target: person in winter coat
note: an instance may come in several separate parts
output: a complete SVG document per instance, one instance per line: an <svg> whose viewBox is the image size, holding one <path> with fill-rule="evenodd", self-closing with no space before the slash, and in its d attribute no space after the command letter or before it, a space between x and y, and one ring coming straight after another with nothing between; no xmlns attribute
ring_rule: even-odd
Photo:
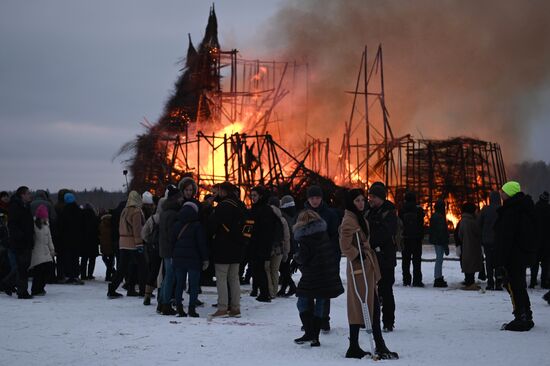
<svg viewBox="0 0 550 366"><path fill-rule="evenodd" d="M34 242L34 227L33 218L29 207L32 197L28 187L22 186L17 189L15 194L11 197L8 209L8 224L10 249L15 255L17 271L17 282L16 280L18 299L29 299L33 297L28 293L28 268L31 260L32 250Z"/></svg>
<svg viewBox="0 0 550 366"><path fill-rule="evenodd" d="M273 213L272 208L268 205L269 193L264 187L256 187L251 190L250 196L252 203L252 207L250 211L250 218L254 221L250 241L251 260L253 271L253 276L254 286L259 289L259 294L255 299L260 302L271 302L267 278L270 266L270 261L273 245L273 239L275 236L274 229L277 227L275 221L280 219Z"/></svg>
<svg viewBox="0 0 550 366"><path fill-rule="evenodd" d="M143 204L142 209L144 216L145 220L147 221L151 215L155 212L155 207L153 194L148 191L145 191L142 195L142 202Z"/></svg>
<svg viewBox="0 0 550 366"><path fill-rule="evenodd" d="M242 232L245 220L246 209L242 203L235 194L235 188L230 182L225 182L219 185L216 197L218 204L214 209L209 219L208 226L208 234L212 244L212 253L211 257L215 264L215 272L218 297L217 302L217 311L209 316L214 317L240 317L240 292L239 267L244 258L245 244L245 239Z"/></svg>
<svg viewBox="0 0 550 366"><path fill-rule="evenodd" d="M532 263L530 263L530 272L531 276L529 288L535 288L538 283L537 279L540 265L541 269L541 288L550 288L550 235L548 232L548 226L550 223L550 203L549 205L550 194L545 191L540 196L538 201L535 206L535 211L537 234L537 248L536 253L533 253Z"/></svg>
<svg viewBox="0 0 550 366"><path fill-rule="evenodd" d="M281 198L280 207L282 214L289 228L290 248L286 261L282 261L279 269L280 275L281 287L276 296L285 297L293 296L296 292L296 286L292 278L291 267L291 261L293 256L296 251L297 245L293 235L292 228L296 222L296 209L293 197L289 195L286 195Z"/></svg>
<svg viewBox="0 0 550 366"><path fill-rule="evenodd" d="M171 306L170 301L172 298L175 280L175 275L173 263L174 242L172 236L172 232L178 217L178 213L181 208L183 200L183 193L173 185L169 185L167 189L166 200L162 207L162 211L160 215L159 232L159 256L163 260L162 264L164 269L164 275L158 300L157 310L163 315L175 315L176 311Z"/></svg>
<svg viewBox="0 0 550 366"><path fill-rule="evenodd" d="M208 267L208 252L204 228L199 220L199 207L193 202L189 201L184 203L178 215L178 219L172 233L174 244L173 262L176 279L175 299L178 316L183 317L187 316L183 308L182 300L182 296L186 283L187 274L189 276L189 284L190 296L188 310L189 316L194 317L200 317L196 310L196 301L198 297L201 270Z"/></svg>
<svg viewBox="0 0 550 366"><path fill-rule="evenodd" d="M118 269L108 287L108 292L107 296L110 298L117 298L122 296L122 294L115 292L125 277L127 282L127 296L138 296L139 294L135 291L136 277L141 281L142 273L137 276L131 272L131 265L138 263L137 268L141 268L140 262L144 261L143 255L144 249L143 241L141 237L141 231L144 224L144 216L141 210L142 202L141 197L137 191L131 191L126 206L120 215L119 231L120 237L119 241L120 251L120 264Z"/></svg>
<svg viewBox="0 0 550 366"><path fill-rule="evenodd" d="M277 239L273 241L273 245L268 274L268 286L271 299L277 297L279 282L279 268L282 261L286 261L290 250L290 231L287 223L283 216L281 211L279 208L279 199L276 197L270 197L269 203L274 213L280 221L280 225L276 225L278 231L282 229L282 233L275 234L277 237L282 234L282 240Z"/></svg>
<svg viewBox="0 0 550 366"><path fill-rule="evenodd" d="M159 273L162 260L159 254L160 230L160 219L162 211L166 199L164 197L160 199L156 208L156 212L146 220L145 224L142 229L141 235L144 243L148 267L146 284L143 304L147 307L150 303L153 291L158 287L157 280Z"/></svg>
<svg viewBox="0 0 550 366"><path fill-rule="evenodd" d="M510 294L513 307L514 320L503 325L502 329L513 331L529 331L534 325L529 297L526 288L526 279L525 268L528 263L529 254L533 246L533 240L536 236L535 229L534 205L530 197L521 192L521 187L518 182L510 181L503 185L501 189L501 197L504 203L497 211L497 219L495 223L495 262L497 270L497 278L501 279L504 286Z"/></svg>
<svg viewBox="0 0 550 366"><path fill-rule="evenodd" d="M83 224L83 243L82 247L80 269L81 279L92 280L96 278L93 275L95 268L96 257L99 255L99 219L95 208L90 203L86 203L82 212Z"/></svg>
<svg viewBox="0 0 550 366"><path fill-rule="evenodd" d="M53 260L55 255L55 251L48 221L48 208L44 205L39 205L35 212L34 237L34 245L32 251L31 262L29 268L33 270L33 280L31 290L31 296L41 296L46 294L45 287L48 278L51 274L51 268L53 265Z"/></svg>
<svg viewBox="0 0 550 366"><path fill-rule="evenodd" d="M294 255L294 259L298 265L302 275L297 287L296 294L298 298L297 306L305 334L294 340L298 345L309 341L312 347L320 347L319 336L324 315L325 303L327 299L336 298L344 292L340 277L338 264L334 259L334 249L327 233L327 223L313 210L304 210L299 214L293 230L295 238L298 243L298 249Z"/></svg>
<svg viewBox="0 0 550 366"><path fill-rule="evenodd" d="M402 262L403 284L405 286L411 285L410 265L412 260L413 268L412 287L424 287L422 280L421 264L422 248L422 242L424 234L424 212L422 208L416 204L416 195L412 192L405 193L405 202L399 216L403 223L403 232L404 244L402 252Z"/></svg>
<svg viewBox="0 0 550 366"><path fill-rule="evenodd" d="M66 280L65 275L64 262L65 256L63 250L63 240L60 233L60 222L61 214L65 206L65 194L72 193L67 189L59 189L57 196L57 201L54 206L54 209L56 218L55 222L50 221L50 225L52 237L54 244L56 255L55 267L56 275L56 280L58 283L62 283Z"/></svg>
<svg viewBox="0 0 550 366"><path fill-rule="evenodd" d="M15 288L17 275L17 269L15 253L10 247L10 242L8 226L8 217L7 217L10 198L7 192L1 192L0 195L0 292L5 292L8 296L12 296L13 292L15 292Z"/></svg>
<svg viewBox="0 0 550 366"><path fill-rule="evenodd" d="M58 219L58 234L61 242L61 246L64 274L66 278L65 283L70 284L83 285L84 283L79 279L80 271L79 257L83 246L83 236L84 228L82 211L76 202L76 199L73 193L69 192L64 195L65 204Z"/></svg>
<svg viewBox="0 0 550 366"><path fill-rule="evenodd" d="M434 287L438 287L443 288L448 286L447 282L444 279L442 271L444 255L449 255L449 234L446 220L445 203L441 198L436 203L434 213L430 219L429 236L429 242L434 245L436 256L434 271Z"/></svg>
<svg viewBox="0 0 550 366"><path fill-rule="evenodd" d="M338 231L339 223L337 214L323 199L323 193L321 188L316 185L312 185L306 190L307 197L307 201L304 206L304 209L312 210L319 214L326 223L327 225L327 233L332 244L335 260L337 257L337 264L339 265L341 254L338 239ZM323 314L323 321L320 328L324 331L330 331L330 299L325 302L325 308Z"/></svg>
<svg viewBox="0 0 550 366"><path fill-rule="evenodd" d="M481 288L475 283L475 273L481 271L483 266L481 243L481 231L475 216L476 206L472 203L465 203L462 208L462 216L458 226L458 234L461 244L461 265L462 271L465 275L465 278L463 290L471 290L476 291Z"/></svg>
<svg viewBox="0 0 550 366"><path fill-rule="evenodd" d="M395 238L397 231L397 216L395 206L390 201L386 199L387 191L385 185L380 182L375 182L370 187L368 193L368 207L365 215L370 227L370 245L375 250L379 264L381 273L381 278L378 284L378 294L381 299L382 309L382 319L384 330L388 332L394 330L395 320L395 303L393 291L393 285L395 281L395 268L397 264L396 257L396 247Z"/></svg>
<svg viewBox="0 0 550 366"><path fill-rule="evenodd" d="M111 281L112 277L115 272L115 258L112 237L112 213L108 213L101 216L99 227L99 240L102 259L104 263L106 268L105 281Z"/></svg>
<svg viewBox="0 0 550 366"><path fill-rule="evenodd" d="M497 211L501 204L501 199L498 191L492 191L489 196L489 205L482 208L482 209L478 218L478 224L481 230L481 237L482 245L486 260L487 290L502 290L502 284L495 280L495 240L494 227L497 217Z"/></svg>
<svg viewBox="0 0 550 366"><path fill-rule="evenodd" d="M368 289L367 302L370 320L378 358L387 359L399 358L397 353L389 351L385 344L381 331L380 310L376 285L381 277L376 252L370 247L369 240L370 232L368 224L363 215L365 207L365 199L363 189L352 189L346 193L344 217L339 230L340 246L342 253L346 256L348 263L346 270L347 276L347 309L350 334L349 339L349 347L346 353L346 358L361 358L369 354L361 349L358 340L360 328L365 326L362 305L366 291L364 277L366 277ZM361 299L357 297L355 285ZM363 266L365 270L365 276L363 276ZM361 266L361 258L363 262Z"/></svg>

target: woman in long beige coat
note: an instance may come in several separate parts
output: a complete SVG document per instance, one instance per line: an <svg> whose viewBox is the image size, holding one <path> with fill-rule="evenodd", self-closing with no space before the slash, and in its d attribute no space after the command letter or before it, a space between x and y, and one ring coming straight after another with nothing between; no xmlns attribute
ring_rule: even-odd
<svg viewBox="0 0 550 366"><path fill-rule="evenodd" d="M365 197L362 189L352 189L346 193L346 208L342 223L339 229L340 245L341 251L347 258L347 309L350 332L349 338L350 342L349 347L346 353L346 358L361 358L369 354L361 349L358 342L359 329L365 326L362 310L362 304L356 294L352 277L354 274L358 292L363 300L366 292L360 255L363 259L368 288L367 301L376 349L376 357L384 359L398 359L397 353L389 351L383 339L380 324L380 308L376 289L376 285L380 278L380 271L376 255L369 243L369 226L363 215L365 204ZM357 232L359 236L360 244L357 243ZM349 263L351 262L353 269L353 275Z"/></svg>

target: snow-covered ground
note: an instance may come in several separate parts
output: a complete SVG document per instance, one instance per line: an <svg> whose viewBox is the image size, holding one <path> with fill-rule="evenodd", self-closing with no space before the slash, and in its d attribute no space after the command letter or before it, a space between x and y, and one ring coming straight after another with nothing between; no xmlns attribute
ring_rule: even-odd
<svg viewBox="0 0 550 366"><path fill-rule="evenodd" d="M63 285L47 285L47 296L23 301L0 294L0 365L170 365L316 365L356 364L374 361L344 359L348 333L345 294L332 301L332 329L329 334L321 334L321 348L293 344L292 340L301 335L295 298L276 299L271 304L259 303L248 295L249 285L242 288L242 319L217 319L208 323L205 316L215 310L211 304L216 302L215 288L204 288L200 297L207 305L198 309L201 318L196 319L161 316L156 314L154 305L146 307L139 298L124 298L113 300L106 299L107 284L103 281L104 267L98 257L95 281L87 281L85 286ZM512 319L510 300L506 292L468 292L458 289L463 278L457 261L444 261L444 274L451 287L447 289L432 288L434 262L423 262L425 289L402 287L400 261L396 270L396 330L392 333L384 334L388 348L400 353L399 361L378 361L382 364L436 366L443 365L550 365L550 307L541 297L545 290L529 290L536 326L528 333L515 333L498 330L502 323ZM362 331L360 341L364 349L369 349L366 336ZM434 258L429 246L425 248L424 258ZM341 267L343 280L345 264L343 259Z"/></svg>

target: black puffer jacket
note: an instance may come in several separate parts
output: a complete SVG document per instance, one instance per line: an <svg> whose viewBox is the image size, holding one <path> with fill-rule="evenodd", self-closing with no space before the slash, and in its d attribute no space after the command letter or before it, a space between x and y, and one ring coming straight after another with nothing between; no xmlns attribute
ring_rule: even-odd
<svg viewBox="0 0 550 366"><path fill-rule="evenodd" d="M73 253L80 254L83 248L84 230L83 212L76 203L71 203L64 206L58 219L58 233L60 241L61 250Z"/></svg>
<svg viewBox="0 0 550 366"><path fill-rule="evenodd" d="M394 241L397 230L397 218L395 206L390 201L386 200L379 208L371 208L367 211L366 218L369 224L371 232L370 244L377 254L378 261L381 268L392 268L397 265L396 258L396 246Z"/></svg>
<svg viewBox="0 0 550 366"><path fill-rule="evenodd" d="M529 256L529 249L536 246L533 245L533 241L536 241L536 230L534 208L534 204L531 198L520 192L505 201L497 211L498 216L494 226L495 230L496 265L508 267L511 266L523 266L528 265L531 259ZM532 221L532 227L526 227Z"/></svg>
<svg viewBox="0 0 550 366"><path fill-rule="evenodd" d="M174 239L172 236L172 232L176 223L181 205L176 199L168 199L163 203L162 212L160 216L159 229L159 256L162 258L173 258L174 244Z"/></svg>
<svg viewBox="0 0 550 366"><path fill-rule="evenodd" d="M82 251L81 255L85 257L96 258L99 254L99 218L95 213L94 209L88 207L83 210L82 214L83 218L83 242Z"/></svg>
<svg viewBox="0 0 550 366"><path fill-rule="evenodd" d="M33 218L29 206L24 203L20 197L13 195L11 198L8 210L8 224L10 248L16 251L28 251L32 250L34 241L34 227Z"/></svg>
<svg viewBox="0 0 550 366"><path fill-rule="evenodd" d="M173 253L174 266L200 271L203 262L208 260L208 251L206 241L206 236L203 227L200 222L198 213L190 206L184 204L178 215L178 219L173 228L172 235L172 239L175 243Z"/></svg>
<svg viewBox="0 0 550 366"><path fill-rule="evenodd" d="M246 209L242 203L232 195L222 200L215 208L209 219L209 223L208 228L209 236L212 240L212 256L214 263L222 264L241 263L243 259L245 245L242 233L242 228L245 218L245 213Z"/></svg>
<svg viewBox="0 0 550 366"><path fill-rule="evenodd" d="M302 276L297 287L296 294L298 297L321 298L335 298L342 294L344 290L339 274L339 262L334 258L334 254L331 242L327 233L327 226L324 220L316 220L305 225L294 228L294 237L298 244L298 249L294 256L295 261L298 263Z"/></svg>
<svg viewBox="0 0 550 366"><path fill-rule="evenodd" d="M326 222L327 228L327 233L331 242L334 252L337 257L341 257L341 252L339 242L339 236L338 229L340 225L341 221L336 211L332 208L323 200L320 205L316 208L311 207L308 201L304 204L304 208L315 211Z"/></svg>
<svg viewBox="0 0 550 366"><path fill-rule="evenodd" d="M478 218L478 223L482 231L482 245L487 246L493 246L495 241L494 234L494 227L497 217L497 211L501 204L500 194L495 191L490 193L490 204L482 209Z"/></svg>
<svg viewBox="0 0 550 366"><path fill-rule="evenodd" d="M435 205L435 211L430 220L429 235L429 242L432 244L445 247L448 249L449 239L449 234L447 225L446 220L445 209L445 205L443 201L438 201Z"/></svg>
<svg viewBox="0 0 550 366"><path fill-rule="evenodd" d="M250 242L250 254L252 259L268 261L270 259L273 246L274 231L276 227L276 221L280 220L275 214L270 206L268 205L266 196L262 196L258 202L251 207L250 214L250 219L254 222Z"/></svg>

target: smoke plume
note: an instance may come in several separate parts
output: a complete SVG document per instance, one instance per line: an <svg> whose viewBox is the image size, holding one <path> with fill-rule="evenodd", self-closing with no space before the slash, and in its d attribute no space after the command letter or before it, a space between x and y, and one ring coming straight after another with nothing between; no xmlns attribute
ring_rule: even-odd
<svg viewBox="0 0 550 366"><path fill-rule="evenodd" d="M412 133L415 137L438 138L465 135L501 143L507 161L522 159L520 145L526 138L530 117L530 98L550 81L550 1L498 0L471 1L449 0L296 0L285 2L268 27L267 45L282 58L308 61L310 69L309 130L321 138L330 130L335 138L343 133L343 122L349 115L351 97L343 92L354 88L362 50L365 45L369 45L369 64L379 43L383 45L386 88L386 102L391 116L390 121L397 135Z"/></svg>

